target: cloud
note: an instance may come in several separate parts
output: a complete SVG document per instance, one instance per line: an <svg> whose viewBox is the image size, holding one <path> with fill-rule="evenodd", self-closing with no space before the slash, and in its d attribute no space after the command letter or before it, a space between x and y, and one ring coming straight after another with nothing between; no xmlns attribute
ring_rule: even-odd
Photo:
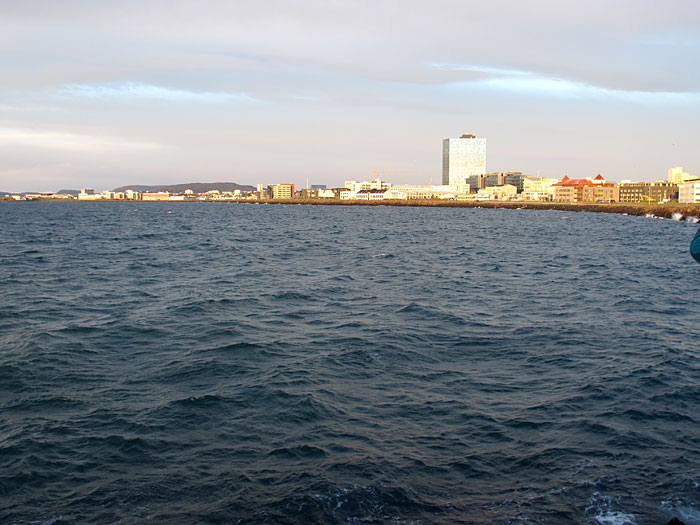
<svg viewBox="0 0 700 525"><path fill-rule="evenodd" d="M683 92L649 91L617 89L605 88L565 79L551 78L540 76L533 76L521 78L495 77L478 82L479 85L489 88L524 95L535 95L558 98L600 100L604 99L637 104L652 104L657 105L671 103L691 104L700 102L700 92Z"/></svg>
<svg viewBox="0 0 700 525"><path fill-rule="evenodd" d="M158 100L170 102L208 103L243 102L253 101L253 98L246 94L223 92L195 91L177 88L171 88L134 82L124 82L122 83L94 84L70 84L62 86L61 93L67 95L78 98L97 99L117 99L128 100L139 99Z"/></svg>
<svg viewBox="0 0 700 525"><path fill-rule="evenodd" d="M427 172L439 168L439 139L468 130L489 138L490 165L512 170L547 169L572 173L570 163L583 148L593 153L575 165L583 173L600 167L599 155L607 155L612 166L644 165L650 176L673 163L700 164L697 127L700 84L700 69L695 67L700 50L700 5L697 0L641 1L492 0L488 2L397 0L370 2L359 0L270 0L265 4L252 0L152 0L148 2L23 0L3 4L0 20L0 101L0 144L32 146L2 148L30 165L43 158L68 159L73 173L106 174L104 151L114 151L110 173L166 173L234 173L250 182L317 173L331 183L358 176L355 170L384 165L404 167L408 157Z"/></svg>
<svg viewBox="0 0 700 525"><path fill-rule="evenodd" d="M464 71L469 72L484 73L493 75L512 76L527 76L532 75L532 72L525 71L514 69L503 68L481 65L459 65L438 63L431 66L437 69L445 71L455 71L459 72Z"/></svg>
<svg viewBox="0 0 700 525"><path fill-rule="evenodd" d="M27 130L7 128L0 128L0 146L16 146L78 152L103 152L127 150L156 150L164 147L155 143L117 137L86 135L63 132Z"/></svg>
<svg viewBox="0 0 700 525"><path fill-rule="evenodd" d="M446 84L453 86L485 88L525 96L534 96L573 99L606 100L643 104L687 103L691 104L700 102L700 91L660 91L632 89L617 89L593 85L565 78L558 78L531 71L476 65L460 65L434 64L433 67L439 70L446 71L483 73L482 78L463 81L453 81Z"/></svg>

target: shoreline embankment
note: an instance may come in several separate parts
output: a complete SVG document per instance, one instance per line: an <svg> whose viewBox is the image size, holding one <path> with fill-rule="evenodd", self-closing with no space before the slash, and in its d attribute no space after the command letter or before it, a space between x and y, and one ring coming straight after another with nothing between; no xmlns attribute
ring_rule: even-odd
<svg viewBox="0 0 700 525"><path fill-rule="evenodd" d="M442 200L391 200L371 201L349 200L295 199L267 199L256 201L233 201L254 204L325 205L348 206L387 206L430 207L506 209L550 210L572 212L586 212L622 214L636 216L651 216L663 218L671 218L700 217L700 204L688 204L670 203L660 204L626 203L604 204L584 203L576 204L530 201L464 201Z"/></svg>

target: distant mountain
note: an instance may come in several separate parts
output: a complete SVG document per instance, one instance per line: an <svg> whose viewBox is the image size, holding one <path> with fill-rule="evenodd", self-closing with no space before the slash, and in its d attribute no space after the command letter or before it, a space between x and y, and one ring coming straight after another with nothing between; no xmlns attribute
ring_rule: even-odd
<svg viewBox="0 0 700 525"><path fill-rule="evenodd" d="M167 185L138 185L122 186L111 191L114 192L124 192L129 189L138 192L150 192L167 191L173 193L181 193L188 189L196 193L202 193L214 190L232 192L236 190L245 191L253 191L257 188L249 185L240 185L236 183L228 182L214 182L212 183L194 183Z"/></svg>
<svg viewBox="0 0 700 525"><path fill-rule="evenodd" d="M55 193L58 195L71 195L75 197L79 194L79 190L62 189Z"/></svg>

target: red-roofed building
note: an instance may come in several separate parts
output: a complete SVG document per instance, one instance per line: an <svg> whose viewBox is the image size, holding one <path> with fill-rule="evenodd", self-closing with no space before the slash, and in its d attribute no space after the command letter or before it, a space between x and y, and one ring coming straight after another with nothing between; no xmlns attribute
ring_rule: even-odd
<svg viewBox="0 0 700 525"><path fill-rule="evenodd" d="M593 180L587 179L571 179L565 176L562 180L552 186L553 194L553 202L568 203L581 203L586 202L593 203L600 202L613 203L619 201L619 188L616 184L606 182L602 175L598 174Z"/></svg>

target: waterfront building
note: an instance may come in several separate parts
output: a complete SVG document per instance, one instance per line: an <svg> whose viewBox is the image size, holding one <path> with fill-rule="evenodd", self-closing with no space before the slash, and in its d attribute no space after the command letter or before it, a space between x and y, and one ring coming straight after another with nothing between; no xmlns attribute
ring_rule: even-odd
<svg viewBox="0 0 700 525"><path fill-rule="evenodd" d="M517 189L519 194L523 192L524 186L525 175L520 172L509 172L504 174L504 184L514 185Z"/></svg>
<svg viewBox="0 0 700 525"><path fill-rule="evenodd" d="M294 184L276 184L269 187L270 188L269 192L272 199L289 199L293 198L295 193Z"/></svg>
<svg viewBox="0 0 700 525"><path fill-rule="evenodd" d="M78 200L113 200L117 199L124 198L124 195L120 193L118 194L107 190L100 192L102 193L97 194L91 189L81 189L78 195Z"/></svg>
<svg viewBox="0 0 700 525"><path fill-rule="evenodd" d="M668 170L668 182L672 184L679 184L687 182L692 182L700 179L699 178L683 171L683 166L678 166Z"/></svg>
<svg viewBox="0 0 700 525"><path fill-rule="evenodd" d="M355 192L351 191L349 188L345 187L343 188L338 188L337 191L338 198L341 200L349 200L354 198L355 194Z"/></svg>
<svg viewBox="0 0 700 525"><path fill-rule="evenodd" d="M484 172L484 174L479 174L470 176L466 178L466 184L470 187L472 191L477 191L481 189L485 188L485 180L487 176Z"/></svg>
<svg viewBox="0 0 700 525"><path fill-rule="evenodd" d="M125 195L126 199L131 200L141 200L142 196L143 195L139 192L134 191L130 189L125 190Z"/></svg>
<svg viewBox="0 0 700 525"><path fill-rule="evenodd" d="M469 185L393 185L391 189L396 192L392 198L399 199L446 199L453 198L460 193L469 193Z"/></svg>
<svg viewBox="0 0 700 525"><path fill-rule="evenodd" d="M77 196L78 200L100 200L103 198L101 194L96 194L94 189L84 188L80 190Z"/></svg>
<svg viewBox="0 0 700 525"><path fill-rule="evenodd" d="M500 173L490 173L485 176L484 181L484 188L488 188L498 186L505 184L504 178L504 174Z"/></svg>
<svg viewBox="0 0 700 525"><path fill-rule="evenodd" d="M696 182L688 182L682 183L678 185L679 192L678 193L678 199L679 203L700 203L700 181Z"/></svg>
<svg viewBox="0 0 700 525"><path fill-rule="evenodd" d="M353 193L357 193L363 190L386 190L392 187L391 183L382 180L378 178L371 181L363 181L359 182L355 181L344 181L344 187L348 189Z"/></svg>
<svg viewBox="0 0 700 525"><path fill-rule="evenodd" d="M168 201L170 198L170 192L165 191L163 192L143 192L141 195L141 200L146 201Z"/></svg>
<svg viewBox="0 0 700 525"><path fill-rule="evenodd" d="M600 173L593 179L571 179L566 176L559 182L551 186L553 193L552 201L560 203L580 203L584 202L595 203L613 203L619 201L619 187L612 183L607 183Z"/></svg>
<svg viewBox="0 0 700 525"><path fill-rule="evenodd" d="M361 190L356 193L354 199L359 200L376 201L393 198L391 194L391 190L379 189L368 189L364 190Z"/></svg>
<svg viewBox="0 0 700 525"><path fill-rule="evenodd" d="M483 176L483 184L479 189L508 184L513 185L517 187L519 194L523 189L523 185L524 175L520 172L495 172L493 173L489 173Z"/></svg>
<svg viewBox="0 0 700 525"><path fill-rule="evenodd" d="M486 139L480 139L473 135L464 134L459 138L447 138L443 140L442 185L462 185L468 183L473 186L467 179L475 175L481 175L486 173L486 163L487 159L486 148Z"/></svg>
<svg viewBox="0 0 700 525"><path fill-rule="evenodd" d="M318 198L321 199L334 198L337 196L334 190L326 188L324 185L323 187L304 189L301 192L301 198L308 199L314 199Z"/></svg>
<svg viewBox="0 0 700 525"><path fill-rule="evenodd" d="M552 186L558 183L558 179L540 177L534 178L526 176L523 179L522 200L552 200L553 196Z"/></svg>
<svg viewBox="0 0 700 525"><path fill-rule="evenodd" d="M476 199L499 200L509 200L517 195L517 187L510 184L506 184L498 186L492 186L479 190L476 195Z"/></svg>
<svg viewBox="0 0 700 525"><path fill-rule="evenodd" d="M318 198L330 199L335 198L337 197L337 193L332 189L326 188L319 188L318 191Z"/></svg>
<svg viewBox="0 0 700 525"><path fill-rule="evenodd" d="M619 202L667 202L678 199L678 184L665 182L621 182L619 188Z"/></svg>

